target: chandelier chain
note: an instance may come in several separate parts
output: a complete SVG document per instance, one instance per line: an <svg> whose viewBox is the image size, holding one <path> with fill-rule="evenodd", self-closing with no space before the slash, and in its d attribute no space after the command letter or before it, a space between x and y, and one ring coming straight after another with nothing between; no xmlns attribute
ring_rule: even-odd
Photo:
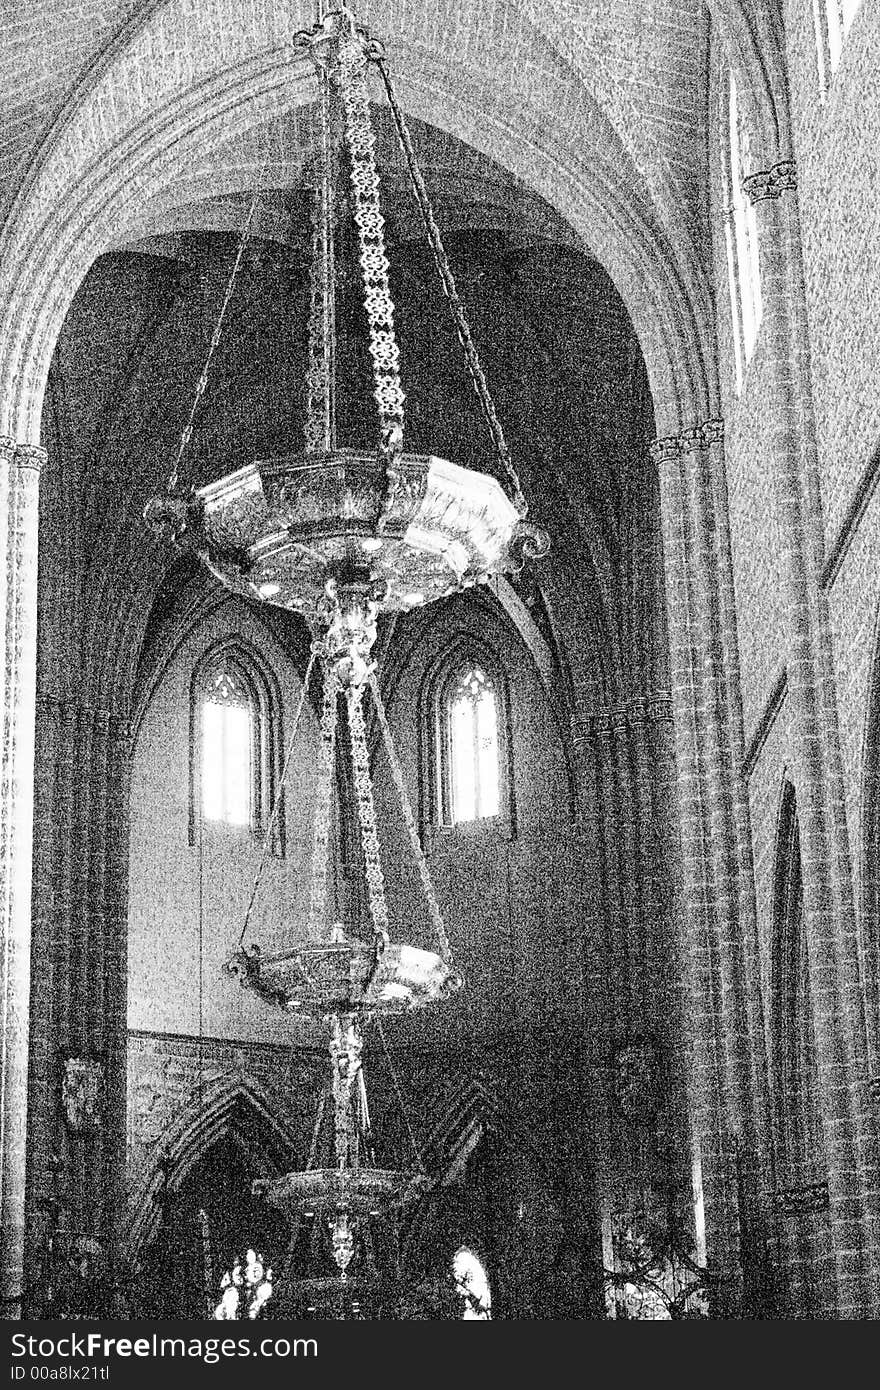
<svg viewBox="0 0 880 1390"><path fill-rule="evenodd" d="M294 745L297 735L317 654L313 648L308 661L296 709L291 733L277 789L266 830L262 852L254 878L251 892L238 944L240 948L244 942L263 872L269 855L275 824L282 801L282 797Z"/></svg>
<svg viewBox="0 0 880 1390"><path fill-rule="evenodd" d="M312 258L310 270L310 299L305 447L307 453L329 452L336 444L335 399L335 344L336 332L334 208L335 164L330 125L330 102L329 81L325 71L319 68L317 75L319 86L320 126L314 196L312 206Z"/></svg>
<svg viewBox="0 0 880 1390"><path fill-rule="evenodd" d="M387 95L399 141L406 161L413 189L431 249L464 354L474 388L480 403L499 462L509 482L514 504L521 517L528 516L528 505L524 496L519 475L513 463L501 423L498 417L465 312L445 250L427 190L418 163L405 117L397 99L386 62L379 54L374 60L380 72Z"/></svg>
<svg viewBox="0 0 880 1390"><path fill-rule="evenodd" d="M369 327L369 349L373 365L374 397L378 408L383 444L392 437L402 442L405 397L401 384L399 369L400 356L394 328L394 311L388 276L390 266L385 247L385 222L380 210L378 173L375 158L375 137L372 127L366 78L367 62L362 41L352 26L339 45L339 74L345 113L345 132L350 161L350 174L354 205L354 219L358 233L365 308Z"/></svg>
<svg viewBox="0 0 880 1390"><path fill-rule="evenodd" d="M389 920L377 828L374 800L369 770L369 760L362 700L364 687L349 686L347 694L348 716L351 737L352 761L357 807L365 865L365 876L370 914L377 943L382 950L389 942Z"/></svg>
<svg viewBox="0 0 880 1390"><path fill-rule="evenodd" d="M308 936L310 940L319 940L323 933L327 888L330 835L330 819L335 758L337 719L337 681L327 660L323 664L324 679L318 766L318 782L316 799L311 874L309 920Z"/></svg>
<svg viewBox="0 0 880 1390"><path fill-rule="evenodd" d="M226 315L234 290L242 260L249 240L268 156L265 156L258 175L256 185L240 230L236 254L226 286L220 310L214 326L208 350L201 373L196 385L187 422L180 436L175 457L167 484L168 495L177 494L181 466L191 440L197 413L208 384L208 374L219 343Z"/></svg>
<svg viewBox="0 0 880 1390"><path fill-rule="evenodd" d="M395 788L398 796L404 822L432 925L439 943L441 958L448 967L452 962L452 953L441 910L434 887L412 810L403 774L395 749L375 674L371 674L369 683Z"/></svg>

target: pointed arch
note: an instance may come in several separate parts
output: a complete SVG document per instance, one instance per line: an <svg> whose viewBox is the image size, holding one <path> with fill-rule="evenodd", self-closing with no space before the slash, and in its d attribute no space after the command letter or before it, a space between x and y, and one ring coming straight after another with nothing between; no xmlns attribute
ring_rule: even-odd
<svg viewBox="0 0 880 1390"><path fill-rule="evenodd" d="M818 1067L813 1022L809 958L804 923L800 835L795 784L786 776L783 781L777 827L773 894L771 980L771 1075L775 1144L780 1186L794 1186L825 1175L824 1143L818 1093Z"/></svg>
<svg viewBox="0 0 880 1390"><path fill-rule="evenodd" d="M128 1230L125 1237L126 1254L132 1259L155 1238L161 1213L156 1198L164 1183L162 1161L169 1163L169 1187L177 1191L211 1146L224 1137L232 1137L260 1168L262 1175L275 1176L297 1166L301 1135L281 1114L277 1101L254 1076L240 1069L211 1079L169 1123L153 1150L150 1162L131 1195Z"/></svg>

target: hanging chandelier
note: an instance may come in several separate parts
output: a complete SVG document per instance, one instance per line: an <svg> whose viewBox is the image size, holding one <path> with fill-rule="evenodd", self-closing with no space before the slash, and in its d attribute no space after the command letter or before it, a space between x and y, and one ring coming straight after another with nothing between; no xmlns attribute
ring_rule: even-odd
<svg viewBox="0 0 880 1390"><path fill-rule="evenodd" d="M358 1224L400 1209L423 1195L432 1184L423 1171L377 1168L369 1134L361 1058L364 1020L423 1007L448 997L461 987L381 699L373 655L378 614L406 612L498 575L515 573L550 547L546 534L527 520L528 510L474 345L382 48L344 5L331 10L319 3L316 25L294 37L294 51L313 62L318 87L305 450L254 462L202 487L185 488L179 475L255 210L254 195L205 365L166 489L148 502L144 517L159 534L198 558L227 589L247 599L301 613L313 633L312 649L273 813L278 808L314 669L323 677L308 920L291 932L291 945L268 954L245 942L271 835L270 825L239 942L225 970L273 1009L310 1018L328 1029L334 1143L331 1163L255 1183L255 1188L294 1220L318 1214L329 1223L334 1262L343 1280L353 1257ZM494 449L497 476L404 450L404 403L367 80L371 65L380 75L425 230ZM340 447L337 437L336 241L338 164L344 142L377 412L377 439L371 448ZM412 945L389 919L366 735L370 713L381 736L434 938L430 948ZM366 920L328 921L328 877L337 748L347 758L358 822Z"/></svg>
<svg viewBox="0 0 880 1390"><path fill-rule="evenodd" d="M312 625L326 625L329 613L340 614L355 655L366 658L375 636L372 621L378 612L405 612L498 574L518 572L526 559L545 554L550 544L545 532L527 521L527 505L489 392L385 60L383 46L358 24L346 5L326 13L320 4L317 24L294 37L295 52L310 55L316 69L319 94L309 335L308 402L304 451L256 461L198 489L186 490L180 486L179 465L206 379L205 371L166 491L148 502L145 517L162 533L195 553L227 588L245 597L302 613ZM381 76L421 217L504 481L446 460L404 452L404 396L396 335L367 80L371 63ZM377 445L362 450L339 446L336 425L337 388L335 246L337 152L333 136L339 108L343 126L378 420Z"/></svg>

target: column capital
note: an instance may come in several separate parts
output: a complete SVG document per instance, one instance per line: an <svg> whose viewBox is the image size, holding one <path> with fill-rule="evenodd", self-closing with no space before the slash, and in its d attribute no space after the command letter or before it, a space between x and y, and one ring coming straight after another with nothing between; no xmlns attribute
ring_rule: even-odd
<svg viewBox="0 0 880 1390"><path fill-rule="evenodd" d="M19 443L9 436L0 436L0 462L12 466L39 471L47 457L46 450L38 445Z"/></svg>
<svg viewBox="0 0 880 1390"><path fill-rule="evenodd" d="M797 190L797 174L795 161L786 159L775 164L767 170L756 172L747 176L743 181L743 190L753 204L765 199L778 198L785 190Z"/></svg>
<svg viewBox="0 0 880 1390"><path fill-rule="evenodd" d="M720 418L713 417L700 424L683 429L679 434L663 437L659 437L650 443L649 451L653 460L658 466L695 450L708 448L723 441L724 433L724 421Z"/></svg>

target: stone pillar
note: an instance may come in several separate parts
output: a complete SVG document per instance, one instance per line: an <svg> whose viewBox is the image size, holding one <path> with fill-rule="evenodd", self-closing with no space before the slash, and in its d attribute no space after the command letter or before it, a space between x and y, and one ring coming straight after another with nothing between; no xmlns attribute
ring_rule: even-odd
<svg viewBox="0 0 880 1390"><path fill-rule="evenodd" d="M62 1195L74 1233L98 1239L110 1251L124 1207L126 1088L126 991L129 739L126 718L66 697L41 692L38 698L33 915L36 938L32 959L32 1000L29 1105L28 1210L35 1213L43 1200L52 1153L64 1159L65 1190ZM66 1123L61 1104L59 1058L81 1057L98 1063L104 1085L99 1127L80 1131Z"/></svg>
<svg viewBox="0 0 880 1390"><path fill-rule="evenodd" d="M770 462L778 524L783 539L781 560L785 600L788 692L793 715L795 779L801 840L804 911L836 1268L837 1316L853 1318L880 1317L880 1204L877 1126L868 1084L867 1039L849 846L828 603L821 584L824 545L803 274L794 162L784 161L746 178L743 186L755 205L759 231L764 312L762 331L774 380L768 403L774 418L773 457Z"/></svg>
<svg viewBox="0 0 880 1390"><path fill-rule="evenodd" d="M37 562L39 469L46 456L42 449L0 437L0 523L5 581L0 648L2 663L2 742L0 772L0 854L2 858L3 892L0 926L0 1301L0 1316L14 1320L21 1316L26 1148L26 1121L30 978L32 836L37 615Z"/></svg>
<svg viewBox="0 0 880 1390"><path fill-rule="evenodd" d="M751 867L743 841L741 766L737 764L736 634L730 605L723 600L727 516L719 510L712 452L721 446L723 422L714 420L655 442L651 450L659 467L683 872L680 935L681 970L690 990L685 1009L691 1044L690 1087L691 1118L701 1153L709 1256L720 1269L731 1298L754 1297L760 1277L753 1260L754 1246L765 1246L770 1237L768 1193L772 1184L765 1046L760 1013L749 1001L759 998L757 928Z"/></svg>

